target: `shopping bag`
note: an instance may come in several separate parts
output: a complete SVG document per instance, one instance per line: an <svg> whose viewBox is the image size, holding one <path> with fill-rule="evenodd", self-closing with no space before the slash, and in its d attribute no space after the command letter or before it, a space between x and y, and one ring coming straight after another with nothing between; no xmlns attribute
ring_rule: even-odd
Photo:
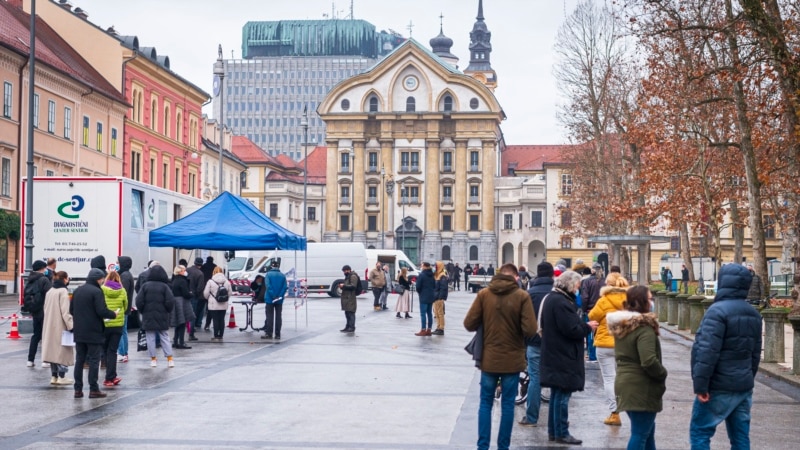
<svg viewBox="0 0 800 450"><path fill-rule="evenodd" d="M61 345L63 346L67 346L74 347L75 345L74 339L74 335L72 331L64 330L62 332L61 341Z"/></svg>
<svg viewBox="0 0 800 450"><path fill-rule="evenodd" d="M148 349L145 330L144 330L140 328L137 335L137 351L145 351Z"/></svg>

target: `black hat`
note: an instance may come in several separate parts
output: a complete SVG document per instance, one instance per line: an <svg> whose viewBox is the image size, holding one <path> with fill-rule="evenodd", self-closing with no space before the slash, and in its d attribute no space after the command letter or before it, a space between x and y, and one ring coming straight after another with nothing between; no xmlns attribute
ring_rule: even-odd
<svg viewBox="0 0 800 450"><path fill-rule="evenodd" d="M41 260L37 260L33 262L32 266L32 270L34 271L38 271L44 269L48 265L43 261Z"/></svg>
<svg viewBox="0 0 800 450"><path fill-rule="evenodd" d="M542 261L537 267L537 277L554 277L554 269L551 263L546 261Z"/></svg>
<svg viewBox="0 0 800 450"><path fill-rule="evenodd" d="M203 261L202 257L196 257L194 261L194 264L197 265L203 265Z"/></svg>
<svg viewBox="0 0 800 450"><path fill-rule="evenodd" d="M101 270L97 268L92 268L89 272L86 277L87 281L96 281L104 278L106 276L105 275L102 270Z"/></svg>
<svg viewBox="0 0 800 450"><path fill-rule="evenodd" d="M342 267L342 271L348 271L352 270L350 266L349 265L345 265Z"/></svg>

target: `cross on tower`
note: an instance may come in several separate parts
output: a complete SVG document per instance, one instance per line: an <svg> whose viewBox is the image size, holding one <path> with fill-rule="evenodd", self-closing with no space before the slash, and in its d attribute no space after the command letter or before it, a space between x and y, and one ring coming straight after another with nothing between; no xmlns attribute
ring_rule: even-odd
<svg viewBox="0 0 800 450"><path fill-rule="evenodd" d="M413 36L412 35L414 25L412 21L410 19L409 23L406 27L409 33L409 37Z"/></svg>

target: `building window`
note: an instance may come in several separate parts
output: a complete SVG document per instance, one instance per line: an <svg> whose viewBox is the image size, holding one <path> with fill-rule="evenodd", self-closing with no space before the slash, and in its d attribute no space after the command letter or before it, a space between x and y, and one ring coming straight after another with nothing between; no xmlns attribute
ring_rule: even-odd
<svg viewBox="0 0 800 450"><path fill-rule="evenodd" d="M162 163L162 180L161 187L168 189L169 187L169 161L165 161L163 162Z"/></svg>
<svg viewBox="0 0 800 450"><path fill-rule="evenodd" d="M189 179L188 194L191 196L196 196L196 191L197 175L194 171L190 171L189 175Z"/></svg>
<svg viewBox="0 0 800 450"><path fill-rule="evenodd" d="M448 185L446 186L442 186L442 203L445 204L453 204L452 188L453 187Z"/></svg>
<svg viewBox="0 0 800 450"><path fill-rule="evenodd" d="M473 172L477 172L480 170L479 161L479 152L477 151L471 151L470 154L470 171Z"/></svg>
<svg viewBox="0 0 800 450"><path fill-rule="evenodd" d="M566 228L571 227L571 210L567 209L565 209L561 211L561 226L562 228Z"/></svg>
<svg viewBox="0 0 800 450"><path fill-rule="evenodd" d="M569 237L562 237L560 241L560 247L563 249L571 249L572 247L572 239Z"/></svg>
<svg viewBox="0 0 800 450"><path fill-rule="evenodd" d="M452 231L452 215L448 214L444 214L443 216L442 214L442 231Z"/></svg>
<svg viewBox="0 0 800 450"><path fill-rule="evenodd" d="M341 215L340 216L340 222L339 227L340 231L349 231L350 229L350 218L348 214L343 214Z"/></svg>
<svg viewBox="0 0 800 450"><path fill-rule="evenodd" d="M513 214L504 214L503 229L506 230L512 230L513 228Z"/></svg>
<svg viewBox="0 0 800 450"><path fill-rule="evenodd" d="M45 173L47 177L53 177L55 174L53 170L46 170L46 173Z"/></svg>
<svg viewBox="0 0 800 450"><path fill-rule="evenodd" d="M378 199L377 186L368 186L367 204L378 204Z"/></svg>
<svg viewBox="0 0 800 450"><path fill-rule="evenodd" d="M89 137L89 128L90 120L88 116L83 116L82 139L82 145L88 147Z"/></svg>
<svg viewBox="0 0 800 450"><path fill-rule="evenodd" d="M117 129L112 127L111 132L111 145L110 152L111 156L116 156L117 144Z"/></svg>
<svg viewBox="0 0 800 450"><path fill-rule="evenodd" d="M378 172L378 153L376 152L370 152L368 155L368 171L372 173L374 173Z"/></svg>
<svg viewBox="0 0 800 450"><path fill-rule="evenodd" d="M65 106L64 111L64 138L69 139L71 139L71 108Z"/></svg>
<svg viewBox="0 0 800 450"><path fill-rule="evenodd" d="M272 218L277 218L278 216L278 204L276 203L270 203L269 206L269 217Z"/></svg>
<svg viewBox="0 0 800 450"><path fill-rule="evenodd" d="M183 114L181 110L177 110L176 115L176 138L179 143L184 143L183 122Z"/></svg>
<svg viewBox="0 0 800 450"><path fill-rule="evenodd" d="M316 208L314 207L308 207L307 214L307 220L310 221L316 221Z"/></svg>
<svg viewBox="0 0 800 450"><path fill-rule="evenodd" d="M572 178L571 174L565 173L561 175L561 196L567 196L571 195L573 185Z"/></svg>
<svg viewBox="0 0 800 450"><path fill-rule="evenodd" d="M377 227L378 217L377 215L374 215L370 214L372 215L367 215L367 231L373 231L371 232L377 231Z"/></svg>
<svg viewBox="0 0 800 450"><path fill-rule="evenodd" d="M48 121L47 130L50 134L55 132L56 115L56 102L52 100L48 102ZM38 117L36 120L38 126Z"/></svg>
<svg viewBox="0 0 800 450"><path fill-rule="evenodd" d="M670 250L675 251L679 251L680 249L680 236L671 236L670 239Z"/></svg>
<svg viewBox="0 0 800 450"><path fill-rule="evenodd" d="M419 152L402 152L404 153L408 153L408 157L410 158L410 163L409 172L420 172L420 163L419 159L420 155ZM401 155L401 167L402 165L402 153Z"/></svg>
<svg viewBox="0 0 800 450"><path fill-rule="evenodd" d="M419 187L417 186L413 186L409 188L406 189L410 189L410 195L409 202L412 204L418 204L420 203L419 192Z"/></svg>
<svg viewBox="0 0 800 450"><path fill-rule="evenodd" d="M340 158L341 172L344 173L350 173L350 153L348 152L344 152L340 153Z"/></svg>
<svg viewBox="0 0 800 450"><path fill-rule="evenodd" d="M444 151L442 157L442 168L443 172L448 173L453 173L453 152L449 151Z"/></svg>
<svg viewBox="0 0 800 450"><path fill-rule="evenodd" d="M470 185L469 188L469 202L472 203L478 203L480 202L480 198L479 187L478 185Z"/></svg>
<svg viewBox="0 0 800 450"><path fill-rule="evenodd" d="M156 185L156 176L157 178L156 169L156 161L157 155L153 155L151 152L151 156L149 160L149 183L152 185Z"/></svg>
<svg viewBox="0 0 800 450"><path fill-rule="evenodd" d="M446 245L442 247L441 257L443 261L447 261L451 259L451 247Z"/></svg>
<svg viewBox="0 0 800 450"><path fill-rule="evenodd" d="M341 186L340 189L340 193L341 203L344 204L349 204L350 202L350 187L348 186Z"/></svg>
<svg viewBox="0 0 800 450"><path fill-rule="evenodd" d="M131 175L130 175L133 180L141 181L141 152L137 151L132 151L131 154Z"/></svg>
<svg viewBox="0 0 800 450"><path fill-rule="evenodd" d="M158 118L157 109L157 98L153 97L151 101L151 109L150 126L153 131L157 131Z"/></svg>
<svg viewBox="0 0 800 450"><path fill-rule="evenodd" d="M369 112L377 112L379 108L378 107L378 98L374 96L373 96L369 98Z"/></svg>
<svg viewBox="0 0 800 450"><path fill-rule="evenodd" d="M444 111L449 112L453 110L453 98L448 95L444 97Z"/></svg>
<svg viewBox="0 0 800 450"><path fill-rule="evenodd" d="M39 128L39 123L40 103L40 99L38 94L34 94L33 113L33 124L34 128Z"/></svg>
<svg viewBox="0 0 800 450"><path fill-rule="evenodd" d="M477 261L479 256L478 251L478 247L474 245L469 247L469 260L472 261Z"/></svg>
<svg viewBox="0 0 800 450"><path fill-rule="evenodd" d="M97 126L96 147L97 151L101 152L103 148L103 125L101 122L97 122Z"/></svg>
<svg viewBox="0 0 800 450"><path fill-rule="evenodd" d="M180 193L181 191L182 173L182 168L177 163L174 172L175 172L174 183L174 189L175 191ZM233 192L233 190L231 187L231 192ZM231 179L233 178L232 176Z"/></svg>
<svg viewBox="0 0 800 450"><path fill-rule="evenodd" d="M3 110L3 116L7 118L11 118L12 114L13 96L13 89L12 84L8 82L4 82Z"/></svg>
<svg viewBox="0 0 800 450"><path fill-rule="evenodd" d="M469 231L478 231L480 230L479 223L479 214L470 214L469 219Z"/></svg>
<svg viewBox="0 0 800 450"><path fill-rule="evenodd" d="M406 112L415 112L416 108L415 107L415 98L413 97L408 97L406 101Z"/></svg>
<svg viewBox="0 0 800 450"><path fill-rule="evenodd" d="M165 137L170 137L169 123L170 117L170 109L169 105L165 105L164 110L164 125L163 129Z"/></svg>
<svg viewBox="0 0 800 450"><path fill-rule="evenodd" d="M530 227L537 228L542 228L542 223L543 215L542 211L531 211L531 220Z"/></svg>
<svg viewBox="0 0 800 450"><path fill-rule="evenodd" d="M0 190L0 194L4 197L10 197L11 173L11 160L7 158L2 158L2 186Z"/></svg>
<svg viewBox="0 0 800 450"><path fill-rule="evenodd" d="M763 220L764 238L769 239L776 239L776 230L775 217L772 215L764 215Z"/></svg>
<svg viewBox="0 0 800 450"><path fill-rule="evenodd" d="M144 229L144 192L136 189L131 189L131 229Z"/></svg>

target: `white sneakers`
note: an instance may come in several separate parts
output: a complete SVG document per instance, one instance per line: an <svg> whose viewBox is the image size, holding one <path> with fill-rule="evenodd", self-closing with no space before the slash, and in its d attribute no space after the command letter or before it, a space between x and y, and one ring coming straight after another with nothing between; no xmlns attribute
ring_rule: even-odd
<svg viewBox="0 0 800 450"><path fill-rule="evenodd" d="M169 359L168 362L168 368L174 368L175 366L174 361L173 359Z"/></svg>
<svg viewBox="0 0 800 450"><path fill-rule="evenodd" d="M60 378L56 376L52 376L51 379L50 384L53 385L59 384L58 383L58 378Z"/></svg>
<svg viewBox="0 0 800 450"><path fill-rule="evenodd" d="M26 366L29 367L34 367L34 365L33 361L27 361Z"/></svg>
<svg viewBox="0 0 800 450"><path fill-rule="evenodd" d="M57 384L60 385L73 385L74 383L74 379L68 378L67 377L61 378L59 377L57 381Z"/></svg>
<svg viewBox="0 0 800 450"><path fill-rule="evenodd" d="M51 363L43 362L41 366L41 367L46 368L50 368L50 364Z"/></svg>
<svg viewBox="0 0 800 450"><path fill-rule="evenodd" d="M155 359L151 359L151 361L150 366L154 368L157 367L157 360Z"/></svg>

